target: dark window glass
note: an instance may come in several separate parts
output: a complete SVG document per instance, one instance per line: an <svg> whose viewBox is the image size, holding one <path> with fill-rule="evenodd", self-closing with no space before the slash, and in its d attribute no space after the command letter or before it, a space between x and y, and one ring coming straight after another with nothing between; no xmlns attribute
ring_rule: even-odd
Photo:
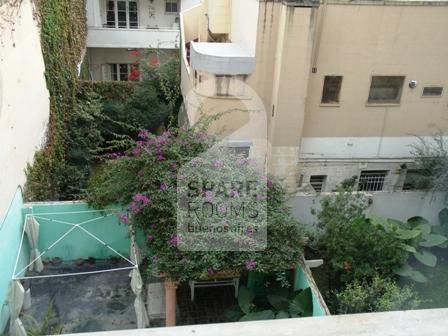
<svg viewBox="0 0 448 336"><path fill-rule="evenodd" d="M171 0L167 0L166 3L166 7L165 11L169 13L177 13L178 11L178 2L176 1Z"/></svg>
<svg viewBox="0 0 448 336"><path fill-rule="evenodd" d="M424 87L422 95L425 97L439 97L441 96L443 91L443 87Z"/></svg>
<svg viewBox="0 0 448 336"><path fill-rule="evenodd" d="M331 104L339 103L339 99L342 82L342 76L325 76L322 98L322 103Z"/></svg>
<svg viewBox="0 0 448 336"><path fill-rule="evenodd" d="M128 64L121 64L119 65L120 73L120 80L123 81L128 81L129 73L128 68L129 70L129 68Z"/></svg>
<svg viewBox="0 0 448 336"><path fill-rule="evenodd" d="M400 103L403 85L405 77L403 76L373 76L372 78L368 101L368 103L393 103L397 104Z"/></svg>
<svg viewBox="0 0 448 336"><path fill-rule="evenodd" d="M325 175L315 175L310 177L310 183L313 188L316 192L322 192L324 188L324 186L327 176Z"/></svg>

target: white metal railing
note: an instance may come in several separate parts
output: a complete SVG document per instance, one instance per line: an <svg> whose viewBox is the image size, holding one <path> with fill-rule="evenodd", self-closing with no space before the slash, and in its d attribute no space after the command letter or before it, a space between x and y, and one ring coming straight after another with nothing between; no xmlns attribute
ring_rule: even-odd
<svg viewBox="0 0 448 336"><path fill-rule="evenodd" d="M114 31L112 30L124 31L153 30L179 31L181 27L177 26L166 27L156 26L149 26L127 27L112 27L106 25L106 24L104 25L90 25L89 24L88 29L100 29L109 30Z"/></svg>
<svg viewBox="0 0 448 336"><path fill-rule="evenodd" d="M180 29L171 27L163 28L107 28L95 26L88 26L87 47L92 48L152 48L175 49L179 48L180 40Z"/></svg>

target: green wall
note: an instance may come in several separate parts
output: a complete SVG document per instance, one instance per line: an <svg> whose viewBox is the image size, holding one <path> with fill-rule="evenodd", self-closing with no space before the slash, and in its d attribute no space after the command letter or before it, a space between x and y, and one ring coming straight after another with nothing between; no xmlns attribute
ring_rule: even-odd
<svg viewBox="0 0 448 336"><path fill-rule="evenodd" d="M81 226L85 229L125 256L129 257L130 242L129 237L128 226L120 223L115 212L111 211L94 212L86 203L80 202L55 202L42 204L38 203L30 204L31 208L26 209L26 213L33 214L40 225L39 242L39 247L42 252L48 248L62 236L72 228L72 226L54 221L56 220L76 224L87 221L91 221ZM66 261L75 260L79 258L83 258L94 257L98 259L105 259L112 256L117 256L114 252L79 228L76 228L53 247L46 252L42 259L58 257Z"/></svg>
<svg viewBox="0 0 448 336"><path fill-rule="evenodd" d="M297 268L295 278L294 290L304 289L310 287L310 284L307 276L305 272L301 268ZM321 305L317 297L317 293L313 290L312 289L313 307L313 316L325 316L326 314L324 309Z"/></svg>
<svg viewBox="0 0 448 336"><path fill-rule="evenodd" d="M18 188L12 200L9 208L4 218L0 219L0 268L1 266L0 275L0 334L4 329L9 318L9 309L6 303L11 279L12 279L14 267L19 249L21 238L24 219L23 218L22 207L23 209L22 193L20 188ZM18 269L22 269L27 265L29 252L27 244L23 245L18 264Z"/></svg>

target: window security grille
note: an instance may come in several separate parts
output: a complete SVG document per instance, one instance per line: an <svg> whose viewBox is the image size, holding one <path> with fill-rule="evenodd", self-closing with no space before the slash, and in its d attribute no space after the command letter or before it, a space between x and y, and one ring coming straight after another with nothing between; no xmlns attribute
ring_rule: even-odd
<svg viewBox="0 0 448 336"><path fill-rule="evenodd" d="M359 179L358 190L361 191L379 191L383 190L385 182L385 179L387 175L388 171L362 171Z"/></svg>

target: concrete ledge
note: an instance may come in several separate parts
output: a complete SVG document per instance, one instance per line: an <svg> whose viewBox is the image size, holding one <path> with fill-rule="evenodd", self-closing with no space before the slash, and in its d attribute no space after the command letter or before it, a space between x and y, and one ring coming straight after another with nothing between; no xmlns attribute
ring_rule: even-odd
<svg viewBox="0 0 448 336"><path fill-rule="evenodd" d="M436 310L424 310L352 315L347 315L292 319L231 323L189 326L181 327L106 332L72 335L97 335L126 336L130 335L165 336L182 336L186 335L205 336L228 336L233 335L256 336L342 336L438 336L447 335L448 325L448 309L438 309Z"/></svg>

